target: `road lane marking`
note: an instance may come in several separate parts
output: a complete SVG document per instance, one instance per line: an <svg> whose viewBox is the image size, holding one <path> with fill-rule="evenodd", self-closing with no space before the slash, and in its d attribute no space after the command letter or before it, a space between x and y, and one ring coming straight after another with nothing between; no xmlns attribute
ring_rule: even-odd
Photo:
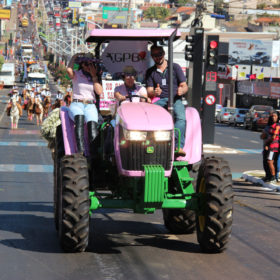
<svg viewBox="0 0 280 280"><path fill-rule="evenodd" d="M34 173L38 172L45 173L52 173L53 171L53 165L45 165L19 164L0 164L0 172L30 172Z"/></svg>
<svg viewBox="0 0 280 280"><path fill-rule="evenodd" d="M0 141L0 146L21 146L25 147L34 146L43 146L43 147L47 146L47 143L42 141L33 142L21 141Z"/></svg>
<svg viewBox="0 0 280 280"><path fill-rule="evenodd" d="M251 140L249 141L252 143L259 144L260 142L259 141Z"/></svg>
<svg viewBox="0 0 280 280"><path fill-rule="evenodd" d="M11 135L39 135L40 133L40 131L38 130L23 130L17 129L19 130L10 130L9 133Z"/></svg>
<svg viewBox="0 0 280 280"><path fill-rule="evenodd" d="M216 134L221 135L223 134L220 132L216 132Z"/></svg>
<svg viewBox="0 0 280 280"><path fill-rule="evenodd" d="M262 151L262 149L238 149L239 151L251 154L260 154Z"/></svg>
<svg viewBox="0 0 280 280"><path fill-rule="evenodd" d="M232 179L238 179L242 177L243 173L241 172L232 172Z"/></svg>
<svg viewBox="0 0 280 280"><path fill-rule="evenodd" d="M236 136L232 136L232 138L237 139L238 139L240 138Z"/></svg>

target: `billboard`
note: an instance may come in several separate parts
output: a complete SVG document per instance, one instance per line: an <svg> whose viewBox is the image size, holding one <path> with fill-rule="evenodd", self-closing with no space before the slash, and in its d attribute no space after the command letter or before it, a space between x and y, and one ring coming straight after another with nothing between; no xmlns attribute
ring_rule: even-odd
<svg viewBox="0 0 280 280"><path fill-rule="evenodd" d="M82 6L82 2L76 1L69 1L68 5L70 9L71 8L81 8Z"/></svg>
<svg viewBox="0 0 280 280"><path fill-rule="evenodd" d="M272 50L272 67L279 67L280 65L280 41L273 41Z"/></svg>
<svg viewBox="0 0 280 280"><path fill-rule="evenodd" d="M1 19L5 19L9 20L10 18L11 13L10 9L0 9L0 19L3 20Z"/></svg>
<svg viewBox="0 0 280 280"><path fill-rule="evenodd" d="M251 40L249 39L231 39L229 42L229 49L228 56L229 54L228 64L233 65L237 64L254 65L264 66L271 67L272 61L272 41Z"/></svg>

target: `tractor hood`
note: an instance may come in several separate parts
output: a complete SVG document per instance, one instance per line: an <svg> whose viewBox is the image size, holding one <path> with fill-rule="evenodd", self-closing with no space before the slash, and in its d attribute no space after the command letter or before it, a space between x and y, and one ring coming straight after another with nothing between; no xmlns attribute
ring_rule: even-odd
<svg viewBox="0 0 280 280"><path fill-rule="evenodd" d="M174 126L172 118L170 113L165 109L157 105L141 102L134 103L130 102L128 103L124 103L119 107L117 111L117 115L116 119L118 123L126 129L131 130L151 131L158 130L173 130Z"/></svg>

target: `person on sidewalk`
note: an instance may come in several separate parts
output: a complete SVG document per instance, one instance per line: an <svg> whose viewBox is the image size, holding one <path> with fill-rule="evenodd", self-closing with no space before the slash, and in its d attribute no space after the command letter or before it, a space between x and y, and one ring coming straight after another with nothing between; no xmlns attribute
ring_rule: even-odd
<svg viewBox="0 0 280 280"><path fill-rule="evenodd" d="M71 59L69 63L67 68L67 72L69 76L72 80L73 90L73 100L69 108L69 117L74 121L75 125L75 132L77 147L77 152L83 154L85 150L84 143L84 122L86 121L88 129L88 133L91 151L94 145L94 141L98 133L98 112L95 104L96 102L96 94L101 95L103 91L102 86L98 78L96 66L94 64L93 58L85 57L84 54L75 54ZM75 63L79 64L79 70L73 70L74 64Z"/></svg>
<svg viewBox="0 0 280 280"><path fill-rule="evenodd" d="M261 135L261 139L265 140L264 141L263 162L264 168L266 175L263 179L264 182L276 183L276 179L275 175L276 175L277 162L279 154L279 137L280 125L278 121L278 116L277 112L272 112L269 117L268 125L266 126Z"/></svg>

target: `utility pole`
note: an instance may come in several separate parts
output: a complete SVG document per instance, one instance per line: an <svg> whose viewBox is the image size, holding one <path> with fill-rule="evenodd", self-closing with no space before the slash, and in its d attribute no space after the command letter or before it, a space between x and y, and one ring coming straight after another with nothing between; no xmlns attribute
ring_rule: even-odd
<svg viewBox="0 0 280 280"><path fill-rule="evenodd" d="M127 21L126 26L127 24L127 28L128 30L131 26L131 4L132 0L129 0L128 3L128 10Z"/></svg>
<svg viewBox="0 0 280 280"><path fill-rule="evenodd" d="M205 10L203 2L199 1L196 6L195 19L191 22L190 36L185 37L188 43L186 46L185 55L185 59L189 61L188 80L188 84L189 90L187 95L187 99L189 106L195 107L200 113L201 108L202 88L202 79L203 57L203 48L204 34L204 30L202 26L202 12Z"/></svg>

